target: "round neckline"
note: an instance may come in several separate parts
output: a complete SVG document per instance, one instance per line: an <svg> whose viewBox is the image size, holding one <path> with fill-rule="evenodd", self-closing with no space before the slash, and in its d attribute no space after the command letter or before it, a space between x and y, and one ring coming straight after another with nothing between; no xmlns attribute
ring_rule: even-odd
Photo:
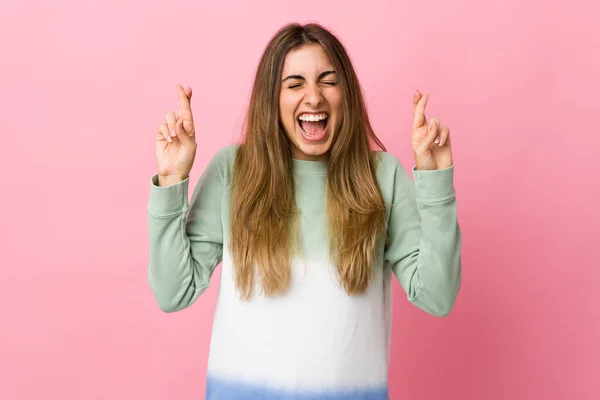
<svg viewBox="0 0 600 400"><path fill-rule="evenodd" d="M328 161L313 161L303 160L292 158L293 164L293 172L303 174L326 174L328 167Z"/></svg>

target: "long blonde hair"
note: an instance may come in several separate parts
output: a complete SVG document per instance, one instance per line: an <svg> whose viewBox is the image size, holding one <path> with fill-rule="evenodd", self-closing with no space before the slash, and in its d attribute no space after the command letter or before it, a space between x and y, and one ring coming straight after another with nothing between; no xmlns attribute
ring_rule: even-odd
<svg viewBox="0 0 600 400"><path fill-rule="evenodd" d="M330 240L329 244L330 254L335 265L340 283L348 294L364 293L374 273L376 250L380 240L385 240L385 205L376 180L376 152L371 147L371 140L384 152L385 148L372 130L358 80L345 48L333 34L319 24L289 24L277 32L268 44L261 58L255 77L246 120L245 138L238 148L232 173L230 249L236 273L236 285L243 298L251 297L257 275L265 295L275 295L285 292L291 281L291 258L298 243L298 224L292 175L291 144L280 122L278 110L281 74L285 58L289 52L307 44L320 44L336 71L343 99L343 121L331 147L328 162L326 201Z"/></svg>

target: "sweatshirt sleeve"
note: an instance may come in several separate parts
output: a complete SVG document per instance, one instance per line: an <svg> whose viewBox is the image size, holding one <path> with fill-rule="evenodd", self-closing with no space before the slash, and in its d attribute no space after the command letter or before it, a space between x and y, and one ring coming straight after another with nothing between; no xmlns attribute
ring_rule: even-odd
<svg viewBox="0 0 600 400"><path fill-rule="evenodd" d="M208 287L213 271L222 260L223 242L223 230L221 218L221 208L223 192L223 171L221 158L218 153L208 165L199 179L189 204L188 199L189 178L181 182L165 187L159 187L156 174L151 179L150 195L147 208L150 251L149 255L148 278L150 286L160 309L166 312L174 312L189 307Z"/></svg>
<svg viewBox="0 0 600 400"><path fill-rule="evenodd" d="M397 158L391 156L394 174L393 197L388 226L389 241L386 246L385 257L392 265L392 270L405 291L410 302L427 313L442 317L449 314L455 303L461 283L461 233L457 218L457 209L453 179L454 165L442 170L420 171L413 167L414 184Z"/></svg>

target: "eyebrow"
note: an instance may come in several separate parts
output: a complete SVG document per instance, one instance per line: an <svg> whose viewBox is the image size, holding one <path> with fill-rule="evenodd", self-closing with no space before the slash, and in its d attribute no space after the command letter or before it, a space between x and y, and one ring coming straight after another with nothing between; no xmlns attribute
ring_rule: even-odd
<svg viewBox="0 0 600 400"><path fill-rule="evenodd" d="M323 71L318 77L318 80L320 80L327 76L331 74L335 74L335 71L333 70ZM292 79L305 80L305 78L303 76L299 75L291 75L282 80L282 82L285 82L287 80Z"/></svg>

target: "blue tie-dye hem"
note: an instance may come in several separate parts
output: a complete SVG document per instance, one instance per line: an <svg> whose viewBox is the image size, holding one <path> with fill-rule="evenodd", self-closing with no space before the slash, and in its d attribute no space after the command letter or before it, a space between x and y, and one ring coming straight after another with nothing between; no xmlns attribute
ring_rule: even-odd
<svg viewBox="0 0 600 400"><path fill-rule="evenodd" d="M279 389L256 386L244 383L233 382L213 377L208 377L206 388L206 400L388 400L388 390L387 385L376 388L344 390L304 391Z"/></svg>

